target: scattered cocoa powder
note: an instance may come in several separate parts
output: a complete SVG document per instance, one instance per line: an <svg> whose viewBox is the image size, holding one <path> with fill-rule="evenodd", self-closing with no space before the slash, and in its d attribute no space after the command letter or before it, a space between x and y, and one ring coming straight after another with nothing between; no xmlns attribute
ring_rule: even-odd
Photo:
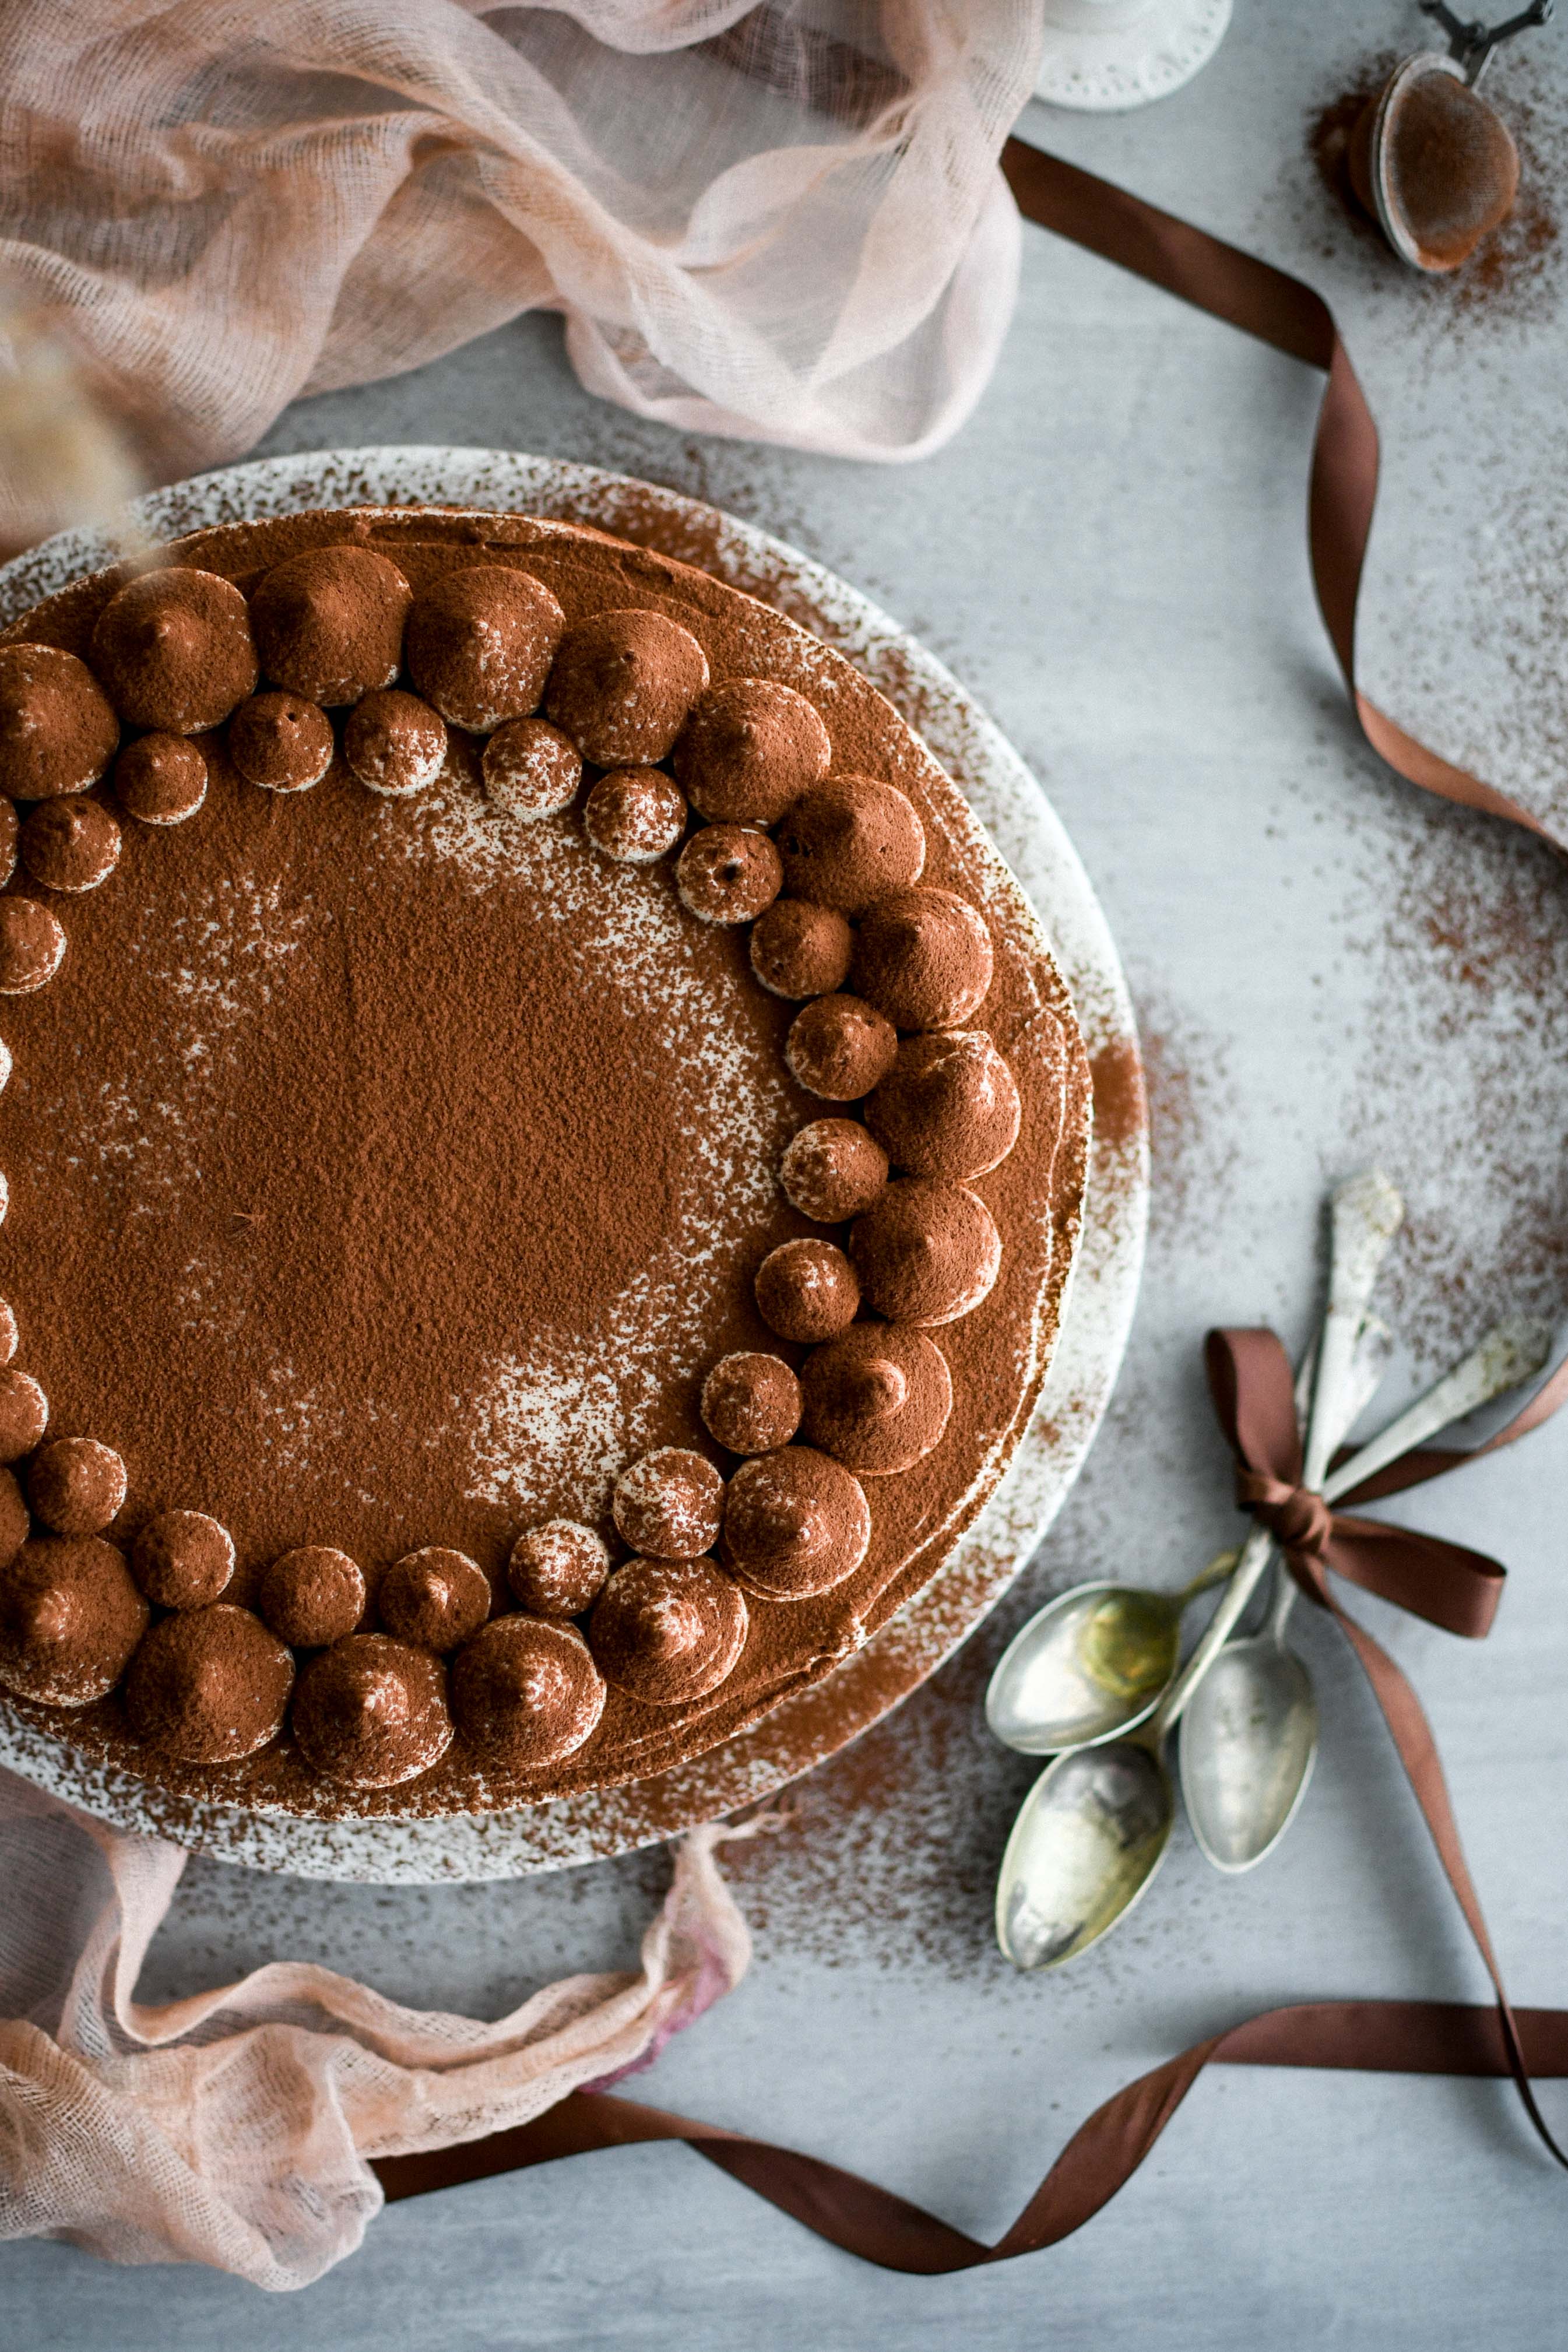
<svg viewBox="0 0 1568 2352"><path fill-rule="evenodd" d="M820 1766L791 1793L783 1832L726 1847L723 1865L759 1941L776 1937L792 1953L862 1970L892 1969L918 1953L923 1965L968 1979L1000 1967L992 1925L996 1869L1011 1822L1038 1766L1001 1748L984 1730L984 1691L1002 1646L1040 1596L1037 1590L1002 1611L891 1713Z"/></svg>
<svg viewBox="0 0 1568 2352"><path fill-rule="evenodd" d="M1381 229L1358 198L1351 174L1351 147L1353 135L1401 61L1398 51L1380 50L1363 58L1351 70L1346 84L1331 98L1317 104L1307 116L1306 148L1322 183L1356 234L1383 244Z"/></svg>
<svg viewBox="0 0 1568 2352"><path fill-rule="evenodd" d="M1215 1198L1231 1174L1237 1157L1236 1106L1228 1086L1222 1046L1168 1003L1145 999L1140 1008L1143 1087L1150 1139L1152 1229L1161 1235L1184 1229L1195 1217L1213 1226Z"/></svg>
<svg viewBox="0 0 1568 2352"><path fill-rule="evenodd" d="M1349 1081L1353 1131L1365 1156L1381 1160L1405 1192L1409 1211L1379 1289L1384 1313L1424 1369L1441 1368L1505 1314L1537 1314L1554 1320L1568 1309L1568 921L1561 857L1514 829L1418 801L1399 810L1396 838L1369 868L1359 898L1354 939L1378 978L1364 1037ZM1418 1121L1399 1114L1412 1101L1422 1105Z"/></svg>
<svg viewBox="0 0 1568 2352"><path fill-rule="evenodd" d="M1096 1137L1118 1154L1135 1143L1148 1127L1148 1100L1142 1054L1131 1037L1121 1037L1100 1049L1091 1065Z"/></svg>

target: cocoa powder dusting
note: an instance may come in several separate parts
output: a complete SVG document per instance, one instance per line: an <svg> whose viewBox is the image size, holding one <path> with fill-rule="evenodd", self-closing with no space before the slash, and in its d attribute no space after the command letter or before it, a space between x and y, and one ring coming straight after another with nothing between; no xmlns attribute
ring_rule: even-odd
<svg viewBox="0 0 1568 2352"><path fill-rule="evenodd" d="M982 1702L989 1675L1013 1626L1009 1611L1006 1627L988 1625L893 1711L790 1792L783 1833L728 1846L723 1860L752 1928L761 1938L775 1933L794 1950L831 1961L895 1968L912 1952L956 1978L1000 1966L991 1926L995 1871L1012 1817L1038 1767L1002 1748L984 1731Z"/></svg>
<svg viewBox="0 0 1568 2352"><path fill-rule="evenodd" d="M1120 1150L1133 1143L1148 1123L1149 1109L1144 1070L1138 1045L1129 1037L1118 1037L1103 1047L1091 1059L1091 1077L1096 1136L1113 1150Z"/></svg>
<svg viewBox="0 0 1568 2352"><path fill-rule="evenodd" d="M1376 979L1360 1060L1347 1073L1353 1150L1384 1163L1407 1198L1408 1218L1383 1276L1379 1305L1424 1369L1444 1366L1504 1314L1538 1314L1552 1320L1568 1309L1568 939L1562 859L1545 845L1510 828L1417 801L1402 809L1398 839L1364 883L1351 942Z"/></svg>
<svg viewBox="0 0 1568 2352"><path fill-rule="evenodd" d="M527 887L475 892L459 868L432 864L415 890L379 805L338 772L299 808L216 774L204 817L172 835L138 835L134 867L79 927L53 1002L12 1013L16 1072L6 1137L25 1213L8 1228L6 1280L57 1422L87 1428L110 1408L137 1469L141 1509L199 1507L215 1475L245 1565L314 1539L373 1562L438 1528L493 1557L512 1517L502 1505L462 1499L473 1478L459 1405L517 1344L520 1299L542 1328L594 1329L658 1248L698 1175L700 1103L665 1009L603 981L574 988L570 950L584 925ZM254 1381L234 1376L241 1333L266 1334ZM135 1090L109 1107L108 1136L94 1148L107 1078ZM598 1067L625 1062L616 1098L591 1082ZM734 986L726 1010L742 1026L756 992ZM112 1301L101 1290L109 1233L118 1231ZM145 1373L173 1357L185 1374L176 1389ZM343 1459L357 1464L358 1495L341 1491ZM469 1236L458 1278L447 1235ZM787 1090L774 1087L774 1118L787 1134ZM563 1509L575 1496L554 1489L534 1499Z"/></svg>
<svg viewBox="0 0 1568 2352"><path fill-rule="evenodd" d="M1014 1818L1040 1766L999 1746L984 1727L984 1694L998 1658L1019 1627L1057 1589L1125 1570L1121 1526L1081 1486L1035 1559L960 1650L887 1715L788 1792L781 1833L726 1848L725 1862L754 1932L829 1963L896 1969L918 1953L921 1965L965 1981L1008 1967L997 1953L992 1923L996 1872ZM1238 1111L1222 1044L1164 995L1139 989L1140 1040L1116 1039L1092 1059L1097 1142L1110 1146L1113 1167L1148 1125L1152 1162L1150 1284L1158 1286L1161 1256L1182 1245L1191 1219L1212 1223L1237 1158ZM1113 1453L1119 1443L1144 1445L1169 1397L1142 1392L1135 1365L1123 1373L1100 1444Z"/></svg>
<svg viewBox="0 0 1568 2352"><path fill-rule="evenodd" d="M113 883L70 908L68 956L52 988L7 1010L6 1164L16 1174L0 1275L59 1431L94 1434L124 1454L132 1494L117 1534L163 1510L211 1511L232 1532L239 1559L228 1601L254 1606L268 1562L296 1546L335 1546L363 1567L372 1593L390 1560L431 1543L469 1554L503 1594L506 1551L522 1527L558 1515L607 1528L610 1485L629 1457L662 1444L712 1450L697 1412L703 1371L724 1352L773 1346L750 1295L756 1265L805 1225L775 1183L784 1141L819 1108L789 1081L781 1049L795 1008L756 985L741 935L683 913L669 866L635 872L595 856L574 813L528 824L486 801L476 745L459 733L438 782L406 801L364 793L337 759L321 785L284 798L244 784L209 738L210 793L198 814L176 828L132 826ZM674 1716L615 1694L588 1745L563 1762L483 1767L461 1744L413 1790L326 1795L301 1773L287 1739L211 1781L192 1763L161 1772L166 1790L329 1811L461 1809L643 1777L712 1745L835 1668L926 1580L990 1492L1038 1394L1082 1172L1084 1066L1037 930L928 754L847 665L729 591L613 542L505 518L479 529L489 560L535 573L572 617L609 606L664 607L699 634L718 675L782 674L824 710L842 765L897 785L921 807L933 879L983 907L997 951L987 1018L1021 1085L1022 1143L978 1188L1008 1239L1001 1276L981 1309L943 1334L956 1399L944 1444L908 1475L882 1481L865 1567L822 1601L755 1604L745 1657L714 1694ZM269 562L345 525L306 517L199 535L188 556L249 584ZM374 533L416 588L475 557L473 522L378 516ZM28 616L27 634L79 644L113 583L100 581ZM73 1738L122 1753L114 1700L73 1719Z"/></svg>
<svg viewBox="0 0 1568 2352"><path fill-rule="evenodd" d="M1159 1238L1184 1229L1195 1213L1213 1220L1215 1197L1237 1161L1235 1115L1222 1047L1176 1008L1153 993L1141 991L1139 1004L1142 1092L1149 1132L1151 1169L1151 1228ZM1127 1048L1112 1048L1131 1066L1106 1069L1106 1102L1113 1120L1133 1116L1140 1097L1133 1091L1138 1066ZM1103 1119L1100 1077L1104 1057L1096 1066L1096 1119Z"/></svg>

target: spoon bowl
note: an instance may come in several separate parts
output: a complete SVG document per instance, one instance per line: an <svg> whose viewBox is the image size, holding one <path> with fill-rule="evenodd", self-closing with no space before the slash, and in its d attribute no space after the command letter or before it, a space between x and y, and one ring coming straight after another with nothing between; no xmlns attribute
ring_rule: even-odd
<svg viewBox="0 0 1568 2352"><path fill-rule="evenodd" d="M1164 1757L1170 1732L1262 1579L1272 1550L1267 1532L1256 1528L1245 1543L1224 1596L1187 1664L1163 1693L1151 1717L1128 1736L1058 1755L1026 1799L1005 1850L996 1888L995 1933L1004 1955L1023 1969L1059 1968L1095 1944L1138 1902L1163 1859L1174 1819L1174 1791Z"/></svg>
<svg viewBox="0 0 1568 2352"><path fill-rule="evenodd" d="M993 1737L1020 1753L1041 1756L1102 1742L1146 1719L1176 1668L1181 1612L1170 1597L1110 1581L1089 1583L1063 1594L1023 1627L999 1662L987 1692L984 1714Z"/></svg>
<svg viewBox="0 0 1568 2352"><path fill-rule="evenodd" d="M1153 1877L1168 1846L1174 1812L1174 1794L1156 1741L1146 1736L1064 1753L1042 1774L1019 1813L1005 1852L997 1885L996 1932L1002 1953L1021 1969L1053 1969L1078 1956L1132 1907Z"/></svg>
<svg viewBox="0 0 1568 2352"><path fill-rule="evenodd" d="M1128 1737L1058 1756L1026 1800L1005 1852L998 1881L995 1926L1001 1950L1021 1969L1061 1967L1099 1941L1142 1897L1169 1846L1175 1797L1164 1758L1170 1737L1208 1675L1267 1571L1274 1545L1267 1528L1253 1526L1208 1627L1146 1721ZM1335 1437L1344 1425L1356 1349L1378 1266L1403 1214L1403 1202L1385 1178L1373 1170L1338 1188L1331 1197L1330 1295L1318 1344L1303 1481L1320 1492Z"/></svg>
<svg viewBox="0 0 1568 2352"><path fill-rule="evenodd" d="M1016 1752L1044 1757L1117 1738L1148 1718L1177 1671L1181 1618L1191 1599L1234 1570L1236 1553L1222 1552L1187 1586L1173 1593L1108 1580L1086 1583L1060 1595L1026 1622L999 1660L987 1691L984 1715L993 1736Z"/></svg>
<svg viewBox="0 0 1568 2352"><path fill-rule="evenodd" d="M1318 1744L1318 1708L1310 1675L1302 1661L1269 1629L1226 1646L1188 1707L1181 1737L1183 1793L1204 1853L1215 1868L1229 1874L1250 1869L1285 1834L1307 1790Z"/></svg>

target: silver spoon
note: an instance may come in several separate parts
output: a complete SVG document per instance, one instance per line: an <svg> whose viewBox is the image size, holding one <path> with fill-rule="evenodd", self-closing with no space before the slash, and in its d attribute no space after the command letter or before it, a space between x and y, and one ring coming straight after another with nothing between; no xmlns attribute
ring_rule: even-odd
<svg viewBox="0 0 1568 2352"><path fill-rule="evenodd" d="M1112 1739L1135 1727L1151 1713L1178 1670L1180 1620L1191 1601L1234 1573L1239 1554L1234 1547L1218 1554L1187 1585L1173 1592L1112 1580L1085 1582L1053 1599L1022 1626L994 1667L984 1702L987 1727L1001 1743L1022 1754L1046 1756ZM1392 1333L1377 1318L1367 1318L1355 1353L1358 1382L1364 1354L1369 1369L1375 1354L1379 1367L1361 1393L1352 1420L1372 1392L1393 1348ZM1315 1340L1297 1381L1298 1409L1304 1420L1317 1356Z"/></svg>
<svg viewBox="0 0 1568 2352"><path fill-rule="evenodd" d="M1140 1899L1167 1850L1174 1815L1174 1793L1163 1755L1170 1734L1247 1607L1268 1565L1272 1548L1268 1530L1256 1527L1244 1544L1235 1575L1191 1656L1148 1720L1127 1738L1058 1756L1025 1801L1004 1854L996 1896L996 1933L1001 1950L1019 1968L1058 1967L1092 1945ZM1379 1265L1404 1209L1388 1180L1373 1171L1339 1189L1332 1200L1330 1299L1320 1342L1305 1470L1310 1483L1320 1488L1331 1445L1328 1432L1341 1423L1355 1346Z"/></svg>
<svg viewBox="0 0 1568 2352"><path fill-rule="evenodd" d="M985 1718L994 1738L1019 1753L1044 1756L1114 1738L1142 1722L1152 1710L1178 1668L1180 1618L1192 1600L1234 1572L1239 1553L1234 1548L1220 1553L1183 1589L1171 1592L1110 1580L1086 1582L1057 1597L1023 1625L998 1662L986 1692Z"/></svg>
<svg viewBox="0 0 1568 2352"><path fill-rule="evenodd" d="M1226 1874L1240 1874L1259 1863L1285 1834L1305 1794L1317 1751L1318 1717L1310 1675L1282 1638L1300 1589L1282 1562L1268 1616L1258 1635L1226 1646L1185 1715L1180 1744L1181 1789L1195 1837L1210 1864ZM1551 1326L1515 1318L1497 1325L1469 1355L1358 1455L1354 1465L1328 1478L1322 1490L1330 1501L1453 1422L1542 1370L1551 1351Z"/></svg>
<svg viewBox="0 0 1568 2352"><path fill-rule="evenodd" d="M1273 1599L1262 1629L1248 1640L1227 1643L1184 1714L1179 1751L1182 1793L1202 1852L1219 1869L1239 1866L1221 1860L1232 1813L1245 1810L1278 1820L1277 1838L1303 1796L1316 1754L1319 1716L1311 1680L1305 1664L1282 1641L1296 1583L1282 1560L1276 1566ZM1380 1385L1393 1352L1393 1334L1380 1318L1368 1316L1358 1340L1338 1431L1331 1431L1331 1452L1345 1437ZM1296 1385L1297 1417L1306 1424L1318 1360L1314 1348L1303 1362Z"/></svg>

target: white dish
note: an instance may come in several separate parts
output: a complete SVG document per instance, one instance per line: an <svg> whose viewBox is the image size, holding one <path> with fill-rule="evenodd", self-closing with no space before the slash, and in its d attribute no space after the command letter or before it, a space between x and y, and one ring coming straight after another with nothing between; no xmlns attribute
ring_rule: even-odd
<svg viewBox="0 0 1568 2352"><path fill-rule="evenodd" d="M1035 96L1047 103L1077 111L1124 112L1169 96L1194 78L1214 57L1231 21L1232 0L1052 0L1047 15Z"/></svg>

